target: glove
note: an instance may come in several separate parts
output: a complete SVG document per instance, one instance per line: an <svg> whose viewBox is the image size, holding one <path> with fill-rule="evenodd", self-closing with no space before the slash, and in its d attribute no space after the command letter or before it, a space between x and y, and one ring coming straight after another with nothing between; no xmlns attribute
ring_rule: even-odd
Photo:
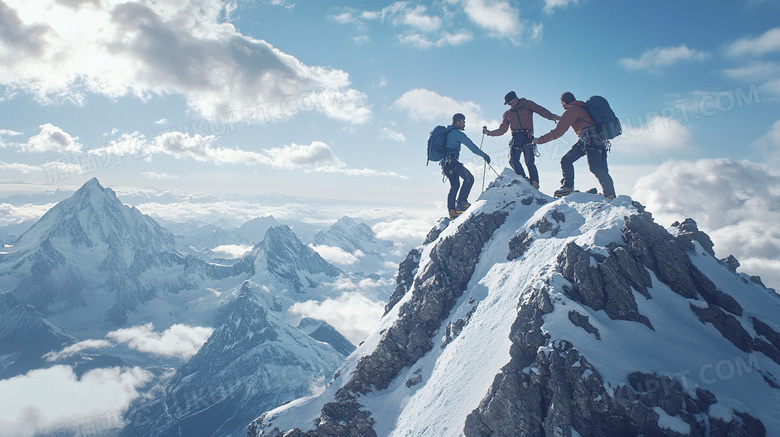
<svg viewBox="0 0 780 437"><path fill-rule="evenodd" d="M483 132L483 134L487 134L488 132L488 130L486 126L483 126L482 134Z"/></svg>
<svg viewBox="0 0 780 437"><path fill-rule="evenodd" d="M485 160L489 165L491 160L489 156L490 155L485 154L484 157Z"/></svg>

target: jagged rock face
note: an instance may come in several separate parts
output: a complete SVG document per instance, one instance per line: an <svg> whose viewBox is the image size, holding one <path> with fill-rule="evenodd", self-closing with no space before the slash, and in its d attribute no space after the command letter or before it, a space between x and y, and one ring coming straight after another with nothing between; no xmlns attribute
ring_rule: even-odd
<svg viewBox="0 0 780 437"><path fill-rule="evenodd" d="M248 436L389 435L545 436L760 436L780 434L780 420L771 408L780 396L780 323L780 300L776 294L715 259L708 238L688 219L673 234L655 223L642 206L623 196L611 201L582 192L553 202L505 172L467 213L447 227L436 225L423 246L411 251L399 269L396 289L375 335L358 348L321 396L267 412L250 425Z"/></svg>
<svg viewBox="0 0 780 437"><path fill-rule="evenodd" d="M483 246L507 216L502 212L496 212L490 215L479 215L472 217L461 226L461 232L456 235L442 240L431 252L431 264L416 278L415 297L400 308L399 322L390 328L374 353L361 359L354 375L337 396L341 400L351 399L355 394L364 394L376 388L383 389L397 376L400 369L415 362L433 347L432 337L465 289L477 262Z"/></svg>

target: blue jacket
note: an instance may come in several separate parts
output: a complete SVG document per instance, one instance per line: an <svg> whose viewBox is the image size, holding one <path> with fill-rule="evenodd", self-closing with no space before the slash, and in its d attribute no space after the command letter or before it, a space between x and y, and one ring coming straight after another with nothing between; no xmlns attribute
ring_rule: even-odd
<svg viewBox="0 0 780 437"><path fill-rule="evenodd" d="M447 136L446 147L447 151L447 155L451 155L458 160L461 148L461 144L465 144L473 153L484 158L488 155L477 147L472 140L470 140L462 130L455 128L451 125L447 127L449 132Z"/></svg>

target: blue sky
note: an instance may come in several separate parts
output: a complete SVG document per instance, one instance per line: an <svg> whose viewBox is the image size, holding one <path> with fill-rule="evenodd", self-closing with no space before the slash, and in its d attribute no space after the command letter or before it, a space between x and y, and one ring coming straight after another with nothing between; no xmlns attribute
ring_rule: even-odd
<svg viewBox="0 0 780 437"><path fill-rule="evenodd" d="M780 272L780 233L772 229L779 216L777 167L780 157L780 3L771 0L616 2L561 0L450 0L427 2L289 1L226 1L0 0L0 188L0 225L38 217L51 204L32 194L74 189L93 177L147 214L172 220L226 217L237 222L264 214L333 222L344 213L380 222L375 229L390 237L423 234L444 211L445 186L435 165L425 166L425 142L433 125L448 124L454 112L467 114L466 133L492 156L497 171L507 165L507 136L481 139L481 125L496 128L505 109L502 96L511 89L560 115L559 95L569 90L582 100L597 93L606 97L624 124L624 135L614 141L609 163L617 191L645 203L664 226L691 215L716 241L716 252L736 253L745 266L764 275ZM572 133L540 148L541 190L549 194L560 185L559 159L576 139ZM598 186L583 160L576 164L576 189ZM478 179L470 200L476 199L482 186L483 163L465 151L464 158ZM537 137L555 125L536 116Z"/></svg>

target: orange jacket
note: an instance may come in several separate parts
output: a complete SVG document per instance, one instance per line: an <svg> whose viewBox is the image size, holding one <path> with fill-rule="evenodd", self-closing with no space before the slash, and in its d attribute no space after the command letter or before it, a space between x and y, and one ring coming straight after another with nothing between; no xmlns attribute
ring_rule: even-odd
<svg viewBox="0 0 780 437"><path fill-rule="evenodd" d="M548 110L532 101L521 98L516 106L506 111L503 115L502 124L495 130L489 131L485 134L489 136L499 136L505 134L510 127L512 129L528 129L533 136L533 114L534 112L547 119L554 121L557 116L552 113Z"/></svg>
<svg viewBox="0 0 780 437"><path fill-rule="evenodd" d="M556 139L564 135L570 126L578 136L583 129L594 126L595 124L585 108L585 103L581 101L575 100L564 107L565 110L555 128L548 133L543 135L538 138L537 143L542 144Z"/></svg>

